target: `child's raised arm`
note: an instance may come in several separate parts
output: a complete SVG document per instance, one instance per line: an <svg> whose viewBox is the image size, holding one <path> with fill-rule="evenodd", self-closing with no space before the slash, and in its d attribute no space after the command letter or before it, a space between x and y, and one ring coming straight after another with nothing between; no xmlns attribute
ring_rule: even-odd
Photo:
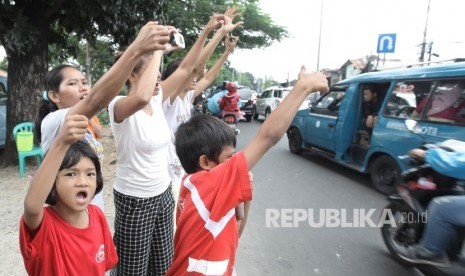
<svg viewBox="0 0 465 276"><path fill-rule="evenodd" d="M160 51L155 51L150 60L147 62L146 67L142 73L138 82L135 86L134 93L129 93L127 97L120 98L114 105L114 121L118 123L131 116L138 111L144 108L149 102L153 94L153 88L156 84L161 60L162 52Z"/></svg>
<svg viewBox="0 0 465 276"><path fill-rule="evenodd" d="M267 151L279 141L287 130L298 109L306 98L310 93L319 91L323 93L329 91L328 82L324 74L319 72L307 73L305 67L302 65L298 80L289 94L270 115L264 122L256 136L253 139L245 148L243 152L247 161L249 171Z"/></svg>
<svg viewBox="0 0 465 276"><path fill-rule="evenodd" d="M167 78L162 81L161 85L163 92L163 101L170 97L170 102L173 102L176 98L185 88L192 79L198 72L197 65L200 55L210 33L219 28L223 25L226 17L225 15L213 14L208 23L204 26L203 30L192 47L182 61L178 68Z"/></svg>
<svg viewBox="0 0 465 276"><path fill-rule="evenodd" d="M41 224L43 217L43 206L55 182L56 177L64 157L70 145L76 142L84 139L88 124L88 120L86 116L82 115L68 115L64 122L57 137L48 151L39 168L32 179L26 196L24 202L24 212L23 216L25 224L30 231L35 231Z"/></svg>
<svg viewBox="0 0 465 276"><path fill-rule="evenodd" d="M142 55L158 50L165 50L165 45L169 40L170 31L167 27L162 31L156 22L151 21L141 28L135 40L129 46L119 60L96 82L88 96L71 108L68 114L85 114L88 118L92 118L98 111L107 106L110 102L119 92L128 78L130 74Z"/></svg>

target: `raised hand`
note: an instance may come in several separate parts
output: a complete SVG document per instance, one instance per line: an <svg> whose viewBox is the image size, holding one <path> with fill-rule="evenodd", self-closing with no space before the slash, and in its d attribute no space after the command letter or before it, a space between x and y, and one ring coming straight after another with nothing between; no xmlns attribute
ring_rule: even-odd
<svg viewBox="0 0 465 276"><path fill-rule="evenodd" d="M66 144L72 144L76 142L84 139L86 132L87 134L88 118L83 115L74 114L66 117L64 122L57 137L61 141Z"/></svg>
<svg viewBox="0 0 465 276"><path fill-rule="evenodd" d="M210 32L219 28L224 24L225 24L226 18L227 17L223 14L215 14L217 13L213 14L209 21L205 26L204 28L206 32Z"/></svg>
<svg viewBox="0 0 465 276"><path fill-rule="evenodd" d="M135 40L131 46L135 47L138 52L143 53L159 50L165 50L165 43L169 42L170 36L171 31L169 27L158 25L158 22L151 21L144 25L141 29L138 34Z"/></svg>
<svg viewBox="0 0 465 276"><path fill-rule="evenodd" d="M298 82L299 84L304 86L305 88L305 92L315 92L320 91L321 93L325 93L329 91L329 87L328 82L325 75L320 72L317 72L307 73L305 66L302 66L300 71L299 73Z"/></svg>
<svg viewBox="0 0 465 276"><path fill-rule="evenodd" d="M173 34L177 32L176 28L172 26L170 26L156 25L155 30L156 30L154 35L155 45L154 44L155 49L153 50L165 50L167 45L169 45L170 37Z"/></svg>
<svg viewBox="0 0 465 276"><path fill-rule="evenodd" d="M233 22L236 17L240 16L240 13L236 7L228 7L225 12L224 14L225 16L224 29L225 27L226 31L231 32L236 28L239 26L243 25L243 22L241 21L237 22L234 24Z"/></svg>

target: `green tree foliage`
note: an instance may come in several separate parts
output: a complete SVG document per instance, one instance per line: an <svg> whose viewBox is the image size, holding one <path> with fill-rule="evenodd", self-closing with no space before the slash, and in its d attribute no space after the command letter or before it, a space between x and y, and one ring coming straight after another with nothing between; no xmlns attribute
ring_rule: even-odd
<svg viewBox="0 0 465 276"><path fill-rule="evenodd" d="M6 71L7 71L8 66L8 62L7 58L4 58L4 59L0 61L0 69Z"/></svg>
<svg viewBox="0 0 465 276"><path fill-rule="evenodd" d="M150 1L146 0L133 0L129 1L115 0L71 0L67 1L53 0L6 0L0 2L0 44L4 46L8 60L8 85L9 89L7 103L7 135L6 148L0 155L0 164L4 165L15 164L16 152L11 130L17 123L25 121L34 121L39 107L41 92L44 88L43 82L48 69L49 55L49 45L54 46L56 50L55 54L62 57L77 56L80 41L85 38L95 45L98 37L103 36L112 36L114 44L127 45L132 41L140 28L147 21L155 16L163 18L163 12L169 4L167 0Z"/></svg>
<svg viewBox="0 0 465 276"><path fill-rule="evenodd" d="M241 16L238 20L245 22L242 27L235 30L232 35L240 37L236 49L245 49L264 48L271 45L275 41L280 41L290 35L285 28L274 23L268 14L263 13L258 6L259 0L226 1L222 0L172 0L170 3L170 9L166 10L164 24L172 25L179 29L183 35L187 45L193 45L203 24L207 21L213 12L218 11L224 11L227 6L235 6L240 7ZM232 69L227 62L222 71L215 80L216 85L228 80L232 80L234 76ZM241 78L241 82L246 80L247 84L241 83L257 90L257 82L253 76L249 73L244 73L249 75L245 78ZM215 52L207 64L208 68L212 66L223 50L221 45ZM172 53L165 61L165 65L177 57L186 55L186 51ZM193 21L198 23L192 25ZM239 78L235 77L236 81Z"/></svg>
<svg viewBox="0 0 465 276"><path fill-rule="evenodd" d="M245 49L262 48L269 46L275 41L280 41L289 35L285 28L274 23L269 16L261 11L258 6L259 0L238 1L213 0L170 0L170 9L166 10L164 24L172 25L178 28L184 36L187 44L191 46L197 37L205 21L206 23L213 12L224 11L227 6L235 6L240 7L241 17L238 19L244 22L243 27L236 29L233 33L234 36L239 36L240 39L237 48Z"/></svg>
<svg viewBox="0 0 465 276"><path fill-rule="evenodd" d="M79 65L82 71L91 73L93 83L112 65L115 50L120 46L129 45L139 30L148 20L155 19L162 24L173 25L180 29L185 38L187 47L192 45L203 27L213 12L223 12L227 6L239 6L242 12L240 20L245 22L242 28L234 31L233 35L241 37L237 48L253 49L269 46L273 41L279 41L289 35L283 27L274 24L269 16L260 11L257 0L237 0L233 1L219 0L133 0L129 1L117 0L67 0L6 0L0 2L0 44L4 46L7 55L9 96L7 102L7 141L5 150L0 153L0 165L15 164L16 152L11 130L17 123L25 121L34 121L39 107L46 73L51 66L64 62L73 62ZM231 79L232 72L227 63L218 78ZM220 47L209 62L207 67L211 67L223 49ZM84 41L89 42L89 52L90 62L86 62L86 45ZM165 60L165 65L172 58L186 53L181 51Z"/></svg>

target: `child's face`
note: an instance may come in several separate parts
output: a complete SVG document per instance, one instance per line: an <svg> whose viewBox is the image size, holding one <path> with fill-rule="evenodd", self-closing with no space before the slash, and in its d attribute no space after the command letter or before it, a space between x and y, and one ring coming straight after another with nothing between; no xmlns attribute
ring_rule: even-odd
<svg viewBox="0 0 465 276"><path fill-rule="evenodd" d="M215 166L216 166L226 161L233 156L235 152L235 148L231 146L225 146L222 151L218 158L219 163L216 164Z"/></svg>
<svg viewBox="0 0 465 276"><path fill-rule="evenodd" d="M73 106L85 97L87 96L90 91L90 86L87 81L83 74L78 70L74 68L69 67L62 70L63 79L60 84L59 89L59 93L56 93L56 99L53 100L59 108L67 108Z"/></svg>
<svg viewBox="0 0 465 276"><path fill-rule="evenodd" d="M96 188L97 182L96 169L91 159L87 157L83 157L75 166L59 171L56 179L57 201L57 205L64 205L73 210L84 210L93 198Z"/></svg>

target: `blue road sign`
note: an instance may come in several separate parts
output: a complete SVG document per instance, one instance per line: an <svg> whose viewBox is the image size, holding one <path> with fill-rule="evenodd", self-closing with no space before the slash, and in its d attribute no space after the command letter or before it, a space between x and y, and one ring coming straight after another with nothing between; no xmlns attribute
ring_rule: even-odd
<svg viewBox="0 0 465 276"><path fill-rule="evenodd" d="M396 38L396 34L380 34L378 39L377 52L378 53L394 53L395 49Z"/></svg>

